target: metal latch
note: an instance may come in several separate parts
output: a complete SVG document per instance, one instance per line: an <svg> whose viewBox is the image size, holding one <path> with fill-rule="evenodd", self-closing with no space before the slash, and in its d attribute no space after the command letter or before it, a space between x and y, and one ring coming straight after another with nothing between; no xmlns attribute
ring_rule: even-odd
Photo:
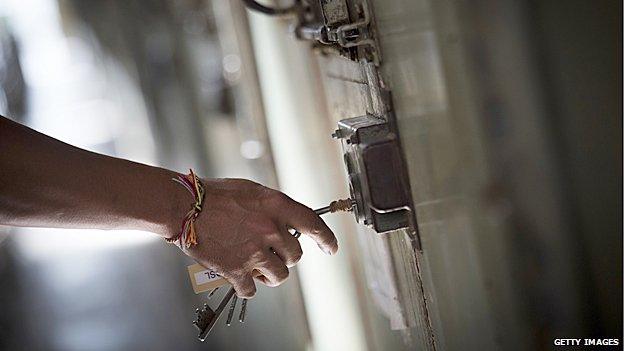
<svg viewBox="0 0 624 351"><path fill-rule="evenodd" d="M397 136L391 129L387 120L370 115L341 120L338 124L338 128L332 136L341 140L345 165L347 170L351 195L356 204L353 211L357 221L371 227L378 233L382 233L398 229L414 227L410 193L405 174L405 170Z"/></svg>
<svg viewBox="0 0 624 351"><path fill-rule="evenodd" d="M294 16L296 21L294 25L294 34L298 39L315 41L321 48L327 47L333 49L343 56L356 61L372 62L378 66L380 62L380 50L374 34L374 28L370 8L367 0L295 0L291 6L280 8L269 7L261 4L255 0L241 0L249 9L273 16Z"/></svg>
<svg viewBox="0 0 624 351"><path fill-rule="evenodd" d="M320 0L316 3L310 2L306 13L300 13L299 21L294 31L297 38L304 40L312 40L322 45L336 46L345 55L353 59L374 62L377 66L380 61L379 50L371 24L371 15L368 3L364 1L344 0ZM314 16L315 13L320 15ZM322 18L321 22L318 17Z"/></svg>

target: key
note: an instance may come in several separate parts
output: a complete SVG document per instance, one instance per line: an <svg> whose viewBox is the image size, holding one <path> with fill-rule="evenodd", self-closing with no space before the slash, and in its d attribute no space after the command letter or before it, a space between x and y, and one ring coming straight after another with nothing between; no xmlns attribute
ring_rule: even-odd
<svg viewBox="0 0 624 351"><path fill-rule="evenodd" d="M243 299L242 301L240 314L239 315L239 321L240 323L244 323L246 315L247 303L248 300L247 299Z"/></svg>
<svg viewBox="0 0 624 351"><path fill-rule="evenodd" d="M208 296L208 298L211 298L216 292L219 288L218 286L216 287L211 291L210 292Z"/></svg>
<svg viewBox="0 0 624 351"><path fill-rule="evenodd" d="M205 303L202 309L197 309L196 312L197 316L195 321L193 323L199 331L198 337L200 341L204 341L211 330L214 326L230 300L235 293L235 291L233 287L228 290L228 291L220 303L216 310L213 310Z"/></svg>
<svg viewBox="0 0 624 351"><path fill-rule="evenodd" d="M341 199L339 200L333 201L327 206L314 210L314 211L318 216L328 213L333 213L343 211L351 211L356 204L355 200L349 199ZM302 234L296 230L293 230L292 233L293 236L298 239Z"/></svg>
<svg viewBox="0 0 624 351"><path fill-rule="evenodd" d="M234 296L230 305L228 316L226 321L226 325L230 327L231 323L234 312L237 302L237 296Z"/></svg>

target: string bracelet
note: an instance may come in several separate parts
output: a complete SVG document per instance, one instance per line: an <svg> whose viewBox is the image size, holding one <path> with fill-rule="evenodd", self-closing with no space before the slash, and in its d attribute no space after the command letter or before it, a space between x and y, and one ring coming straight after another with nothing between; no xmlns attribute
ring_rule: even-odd
<svg viewBox="0 0 624 351"><path fill-rule="evenodd" d="M179 245L182 248L187 248L197 245L197 233L195 227L195 221L202 209L205 193L204 187L197 175L190 169L190 173L186 175L179 174L176 178L172 178L173 181L181 185L191 193L195 201L191 208L185 216L183 220L180 232L174 237L165 239L167 242Z"/></svg>

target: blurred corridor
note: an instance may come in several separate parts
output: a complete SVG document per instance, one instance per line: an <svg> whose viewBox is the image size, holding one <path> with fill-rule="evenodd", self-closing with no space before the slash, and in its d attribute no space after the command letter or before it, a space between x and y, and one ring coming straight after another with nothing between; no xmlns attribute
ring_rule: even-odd
<svg viewBox="0 0 624 351"><path fill-rule="evenodd" d="M0 350L549 350L555 338L615 338L622 342L622 209L621 1L480 1L380 0L302 1L315 4L307 15L272 16L248 10L239 0L152 0L148 1L6 0L0 2L0 114L77 147L186 173L190 167L205 177L250 179L281 191L312 209L352 195L358 180L335 132L339 121L369 115L388 122L399 151L409 223L386 231L356 222L350 213L322 217L339 238L339 255L326 258L309 238L301 238L304 256L283 286L273 289L258 284L258 294L249 303L246 323L226 327L222 318L203 344L192 324L195 308L207 302L214 306L226 290L211 298L193 293L186 266L195 262L150 232L0 227ZM355 18L366 18L338 44L325 42L317 22L349 25ZM349 21L332 18L345 10ZM389 177L398 171L394 168L379 171ZM370 40L350 47L360 36ZM289 1L265 1L285 7Z"/></svg>
<svg viewBox="0 0 624 351"><path fill-rule="evenodd" d="M163 165L183 172L191 166L207 175L251 178L266 184L275 184L266 134L255 120L263 118L260 111L251 111L238 84L249 79L241 75L241 60L235 55L223 55L211 6L203 2L181 2L174 6L166 2L119 2L44 1L4 2L0 7L2 44L19 43L2 49L6 72L19 75L6 77L2 112L38 130L77 146L146 163ZM108 233L94 230L13 229L14 235L6 236L10 228L4 228L1 240L0 268L3 284L0 290L0 349L107 350L189 350L205 348L196 339L196 332L191 324L194 309L205 301L205 296L196 296L192 291L186 270L190 260L152 234L137 232ZM211 349L302 349L307 337L297 281L295 277L279 291L260 291L249 310L246 326L234 328L219 328L211 341ZM289 301L295 303L270 324L263 323L265 317ZM28 88L9 89L22 79Z"/></svg>

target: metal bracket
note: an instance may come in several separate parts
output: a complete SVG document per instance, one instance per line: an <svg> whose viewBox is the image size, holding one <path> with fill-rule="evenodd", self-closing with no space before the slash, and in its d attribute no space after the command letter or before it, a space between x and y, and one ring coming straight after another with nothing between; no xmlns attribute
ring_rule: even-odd
<svg viewBox="0 0 624 351"><path fill-rule="evenodd" d="M294 30L296 37L303 40L311 40L323 46L332 46L339 49L343 55L358 61L372 62L378 66L380 62L380 50L373 33L371 13L367 1L363 0L319 0L318 3L309 3L307 7L299 7L307 12L298 15L299 21Z"/></svg>
<svg viewBox="0 0 624 351"><path fill-rule="evenodd" d="M350 188L351 196L355 203L354 213L357 221L370 227L380 234L398 229L411 228L410 232L416 232L409 185L406 182L406 172L397 135L393 131L389 122L381 118L369 115L339 120L338 128L332 136L341 140L345 165L347 170ZM420 248L420 243L416 241L416 248Z"/></svg>

